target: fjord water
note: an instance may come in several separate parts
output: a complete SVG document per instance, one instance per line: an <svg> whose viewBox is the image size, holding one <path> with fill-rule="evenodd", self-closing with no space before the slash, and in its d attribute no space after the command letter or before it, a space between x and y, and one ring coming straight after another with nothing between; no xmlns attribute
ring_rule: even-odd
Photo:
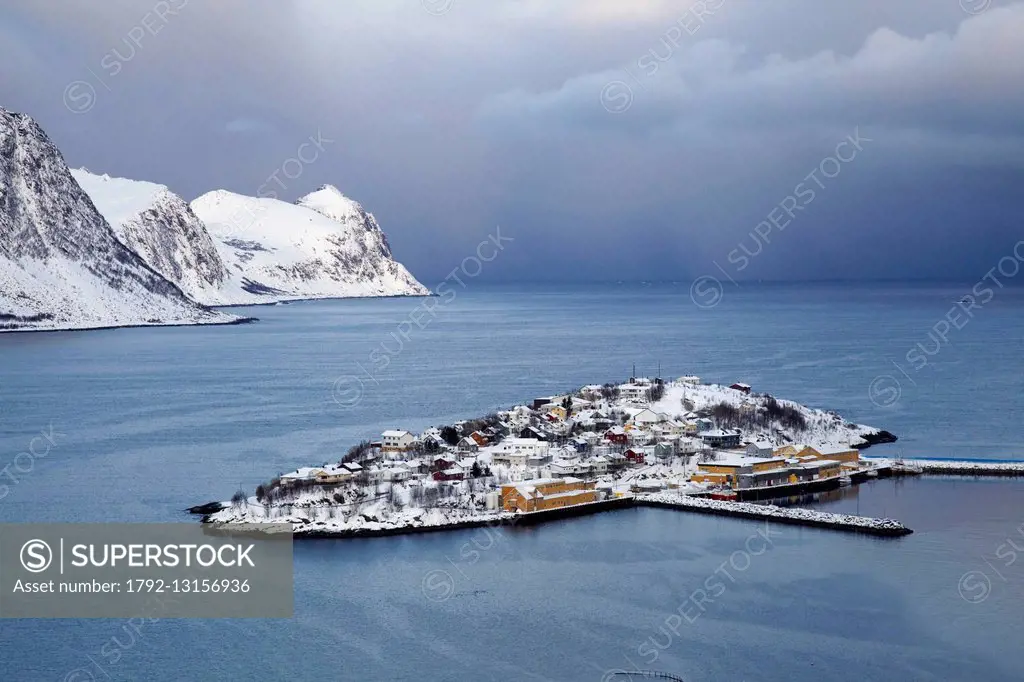
<svg viewBox="0 0 1024 682"><path fill-rule="evenodd" d="M433 298L434 311L400 341L391 335L423 300L399 299L312 302L241 310L262 318L257 325L0 336L0 466L10 464L0 521L194 521L183 508L232 494L296 466L336 459L350 444L393 426L417 429L478 414L581 384L626 378L634 362L639 373L698 374L708 381L737 382L894 431L901 441L874 451L911 457L1024 459L1021 406L1024 292L1006 288L937 344L934 327L971 287L946 285L798 285L731 288L713 309L695 307L686 284L487 288L473 284L450 303ZM137 628L118 620L10 620L0 623L0 680L603 680L611 670L637 667L669 671L690 680L1022 680L1024 560L1010 562L1024 542L1024 483L1016 480L929 479L875 482L817 505L829 510L899 518L917 531L906 539L890 540L654 510L627 510L525 529L296 544L296 617L285 621L156 621ZM14 458L52 426L54 446L37 459ZM690 596L714 575L725 588L696 608ZM917 370L906 354L919 345L929 364Z"/></svg>

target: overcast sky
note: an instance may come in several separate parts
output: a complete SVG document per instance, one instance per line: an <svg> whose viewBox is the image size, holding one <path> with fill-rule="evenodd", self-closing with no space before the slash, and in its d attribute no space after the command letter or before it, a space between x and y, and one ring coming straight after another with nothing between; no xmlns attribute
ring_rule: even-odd
<svg viewBox="0 0 1024 682"><path fill-rule="evenodd" d="M432 287L496 228L516 239L484 272L492 280L688 280L707 274L747 279L896 278L980 279L1024 234L1024 3L996 0L572 0L162 0L11 0L0 5L0 105L37 118L74 167L166 184L189 200L216 188L256 195L274 173L287 187L271 186L289 202L324 183L334 184L378 216L396 255ZM305 164L286 163L312 135L323 148L304 147Z"/></svg>

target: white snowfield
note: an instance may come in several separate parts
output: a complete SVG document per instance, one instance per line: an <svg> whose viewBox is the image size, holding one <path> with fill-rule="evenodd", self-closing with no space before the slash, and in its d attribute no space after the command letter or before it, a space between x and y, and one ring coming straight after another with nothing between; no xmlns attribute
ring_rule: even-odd
<svg viewBox="0 0 1024 682"><path fill-rule="evenodd" d="M806 430L796 430L777 423L768 431L741 428L741 437L747 441L766 441L778 446L790 443L806 443L821 447L859 446L866 442L864 436L877 433L879 429L865 425L849 423L836 413L808 407L795 402L776 398L780 405L794 408L805 418L807 426ZM666 386L665 392L661 400L649 407L653 410L671 415L680 414L683 398L691 403L695 412L724 402L739 409L744 405L763 406L769 398L759 395L748 395L723 385L710 384L688 385L671 383Z"/></svg>
<svg viewBox="0 0 1024 682"><path fill-rule="evenodd" d="M307 299L386 296L426 295L430 292L400 264L393 260L386 238L371 214L329 185L291 204L275 199L249 197L222 190L207 193L192 202L191 208L207 227L227 268L227 281L221 291L224 303L240 305Z"/></svg>
<svg viewBox="0 0 1024 682"><path fill-rule="evenodd" d="M470 493L464 492L445 499L444 506L426 508L408 504L409 486L395 483L395 493L402 506L397 509L382 498L357 504L339 505L331 499L331 492L323 491L306 492L286 505L263 505L253 497L239 505L230 504L224 509L211 515L207 522L234 524L262 524L291 523L295 533L300 535L321 532L378 531L385 530L439 528L470 522L495 522L516 516L509 512L484 509L470 501Z"/></svg>
<svg viewBox="0 0 1024 682"><path fill-rule="evenodd" d="M152 269L140 256L123 244L72 175L58 149L32 118L0 108L0 331L29 331L130 326L233 323L240 318L205 308L184 295L180 289Z"/></svg>

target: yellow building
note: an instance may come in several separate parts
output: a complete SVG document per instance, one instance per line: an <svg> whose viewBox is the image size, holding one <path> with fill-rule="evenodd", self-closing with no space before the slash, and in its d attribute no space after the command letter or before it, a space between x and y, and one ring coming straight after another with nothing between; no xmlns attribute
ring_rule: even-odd
<svg viewBox="0 0 1024 682"><path fill-rule="evenodd" d="M596 483L570 477L558 479L543 479L503 485L501 489L501 505L504 510L516 512L532 512L558 508L597 501Z"/></svg>
<svg viewBox="0 0 1024 682"><path fill-rule="evenodd" d="M774 451L774 456L792 459L799 459L803 461L824 460L832 460L855 466L859 464L859 451L849 446L823 446L817 448L801 444L781 446Z"/></svg>
<svg viewBox="0 0 1024 682"><path fill-rule="evenodd" d="M691 478L692 482L726 485L734 488L738 486L741 474L757 473L781 468L785 466L785 458L755 458L740 456L723 458L716 461L702 462L698 464L698 470Z"/></svg>

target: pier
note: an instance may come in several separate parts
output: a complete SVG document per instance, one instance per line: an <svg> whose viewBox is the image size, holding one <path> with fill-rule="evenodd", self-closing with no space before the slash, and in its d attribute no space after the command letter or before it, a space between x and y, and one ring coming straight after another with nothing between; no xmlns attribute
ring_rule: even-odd
<svg viewBox="0 0 1024 682"><path fill-rule="evenodd" d="M1016 461L996 462L986 461L927 459L913 459L900 461L876 460L890 466L893 476L939 475L954 476L997 477L1024 477L1024 462Z"/></svg>
<svg viewBox="0 0 1024 682"><path fill-rule="evenodd" d="M815 527L887 537L898 537L908 535L914 532L898 521L891 519L881 519L823 512L801 508L753 504L693 497L676 493L656 493L635 498L635 505L670 509L705 514L736 517L785 524Z"/></svg>

